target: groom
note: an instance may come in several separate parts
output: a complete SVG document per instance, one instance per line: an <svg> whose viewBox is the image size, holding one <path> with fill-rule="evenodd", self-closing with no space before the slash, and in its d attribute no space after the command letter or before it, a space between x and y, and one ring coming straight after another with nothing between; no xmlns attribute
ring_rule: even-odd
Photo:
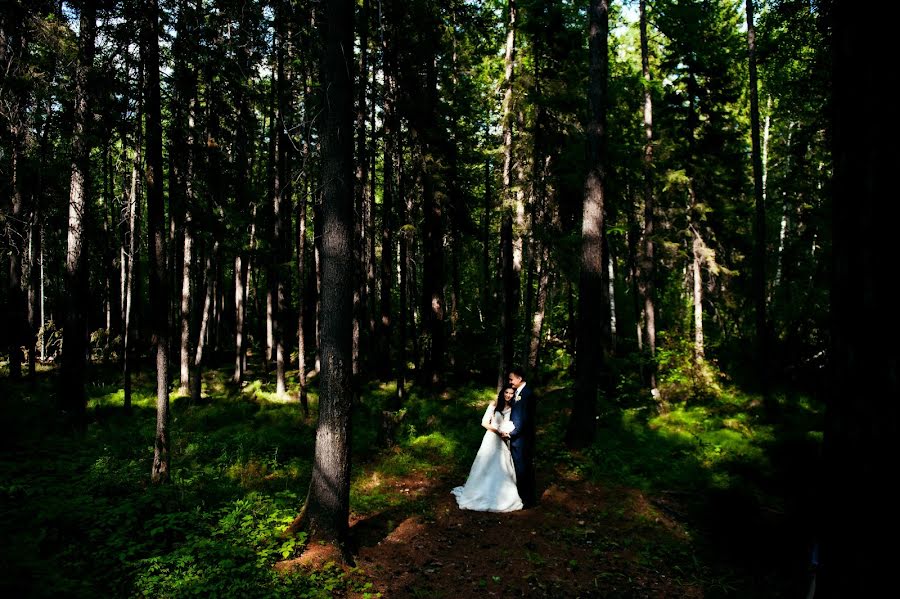
<svg viewBox="0 0 900 599"><path fill-rule="evenodd" d="M536 503L536 490L534 464L535 442L535 398L530 387L526 385L522 370L513 367L508 374L508 381L515 391L510 415L510 419L515 426L514 431L501 435L510 440L510 449L516 473L517 487L525 509L533 507Z"/></svg>

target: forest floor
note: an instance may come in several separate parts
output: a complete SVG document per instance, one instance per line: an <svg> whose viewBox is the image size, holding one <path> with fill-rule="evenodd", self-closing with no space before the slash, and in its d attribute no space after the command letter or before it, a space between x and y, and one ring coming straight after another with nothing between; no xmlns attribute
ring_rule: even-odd
<svg viewBox="0 0 900 599"><path fill-rule="evenodd" d="M441 478L409 477L395 481L396 489L429 504L433 511L402 518L401 514L382 513L369 517L358 517L352 528L357 546L358 563L384 597L415 597L452 598L478 595L496 597L704 597L704 583L687 575L680 564L665 561L666 548L677 550L677 546L689 542L689 534L681 524L652 505L640 491L624 488L611 488L560 475L547 482L538 507L504 515L460 510L448 490L457 482ZM651 544L660 552L655 556L647 556L642 549ZM642 546L638 551L631 547L635 542Z"/></svg>
<svg viewBox="0 0 900 599"><path fill-rule="evenodd" d="M281 534L301 506L310 475L315 416L305 417L297 403L277 401L270 381L252 378L239 390L227 384L227 370L206 373L207 396L200 405L172 396L173 484L158 488L147 484L155 419L153 384L146 373L137 379L133 413L124 413L117 372L96 370L91 384L87 433L67 431L57 416L53 372L42 373L36 385L10 383L1 377L0 417L9 433L0 439L0 538L0 593L6 596L428 597L432 599L465 597L474 593L496 597L790 597L802 595L809 581L812 459L820 440L820 407L800 397L782 400L788 409L778 430L761 422L753 397L732 390L655 415L639 404L601 413L597 442L582 452L570 452L561 442L569 415L569 386L559 377L537 386L539 431L537 468L540 503L533 509L504 514L459 511L449 490L463 483L483 432L477 421L494 391L476 383L429 393L413 387L394 447L379 446L381 407L394 390L392 384L367 384L354 411L350 549L356 560L353 567L329 563L329 554L308 565L317 548Z"/></svg>
<svg viewBox="0 0 900 599"><path fill-rule="evenodd" d="M777 441L745 411L759 403L748 397L729 397L713 413L701 409L692 419L677 413L662 421L715 458L693 455L673 440L664 443L651 431L664 425L638 420L651 434L629 439L632 427L599 428L608 440L593 451L574 453L561 448L559 441L569 411L559 404L568 389L549 386L538 390L547 399L541 409L547 416L539 434L544 451L538 462L539 505L532 509L500 514L460 510L449 490L463 482L478 443L470 442L450 460L441 460L441 435L432 435L419 451L407 445L388 450L362 466L357 476L357 495L390 497L388 507L369 511L359 501L351 520L352 547L359 576L385 597L454 598L476 594L494 597L772 597L801 595L808 583L809 521L795 517L797 486L777 496L770 493L773 462L791 471L808 456L809 444L792 439ZM412 450L420 458L394 474L384 465ZM613 469L597 475L598 450L605 451ZM809 474L779 472L802 487L810 482ZM453 405L459 398L447 393L428 401ZM751 440L767 448L765 458L745 441ZM716 458L730 474L716 473ZM283 561L282 568L304 560ZM785 465L785 447L792 463Z"/></svg>

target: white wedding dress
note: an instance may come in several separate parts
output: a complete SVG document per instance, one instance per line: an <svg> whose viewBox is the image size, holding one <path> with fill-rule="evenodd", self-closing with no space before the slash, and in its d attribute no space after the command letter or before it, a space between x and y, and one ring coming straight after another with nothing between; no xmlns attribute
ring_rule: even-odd
<svg viewBox="0 0 900 599"><path fill-rule="evenodd" d="M467 510L497 512L507 512L522 509L523 505L517 491L515 471L509 447L499 435L491 431L486 431L464 486L455 487L451 492L456 496L459 507ZM483 424L493 422L493 426L503 432L511 432L514 427L509 418L510 406L501 412L495 412L494 405L489 405L482 420Z"/></svg>

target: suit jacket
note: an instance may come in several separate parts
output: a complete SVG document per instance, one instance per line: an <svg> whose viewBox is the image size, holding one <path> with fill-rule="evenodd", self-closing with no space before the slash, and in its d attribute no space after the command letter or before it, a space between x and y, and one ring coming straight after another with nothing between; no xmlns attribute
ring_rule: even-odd
<svg viewBox="0 0 900 599"><path fill-rule="evenodd" d="M510 448L530 455L533 451L535 438L535 399L530 387L526 384L520 393L518 400L513 403L510 415L510 419L516 428L510 434Z"/></svg>

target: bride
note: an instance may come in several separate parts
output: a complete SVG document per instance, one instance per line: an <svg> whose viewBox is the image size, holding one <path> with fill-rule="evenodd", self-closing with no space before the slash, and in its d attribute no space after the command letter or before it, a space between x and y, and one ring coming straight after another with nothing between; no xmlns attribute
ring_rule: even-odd
<svg viewBox="0 0 900 599"><path fill-rule="evenodd" d="M519 510L524 506L517 492L515 471L508 443L501 438L501 433L512 431L514 427L509 418L514 391L510 386L504 389L502 399L489 404L482 419L482 426L487 429L464 486L454 488L451 492L455 495L460 508L477 511L504 512Z"/></svg>

